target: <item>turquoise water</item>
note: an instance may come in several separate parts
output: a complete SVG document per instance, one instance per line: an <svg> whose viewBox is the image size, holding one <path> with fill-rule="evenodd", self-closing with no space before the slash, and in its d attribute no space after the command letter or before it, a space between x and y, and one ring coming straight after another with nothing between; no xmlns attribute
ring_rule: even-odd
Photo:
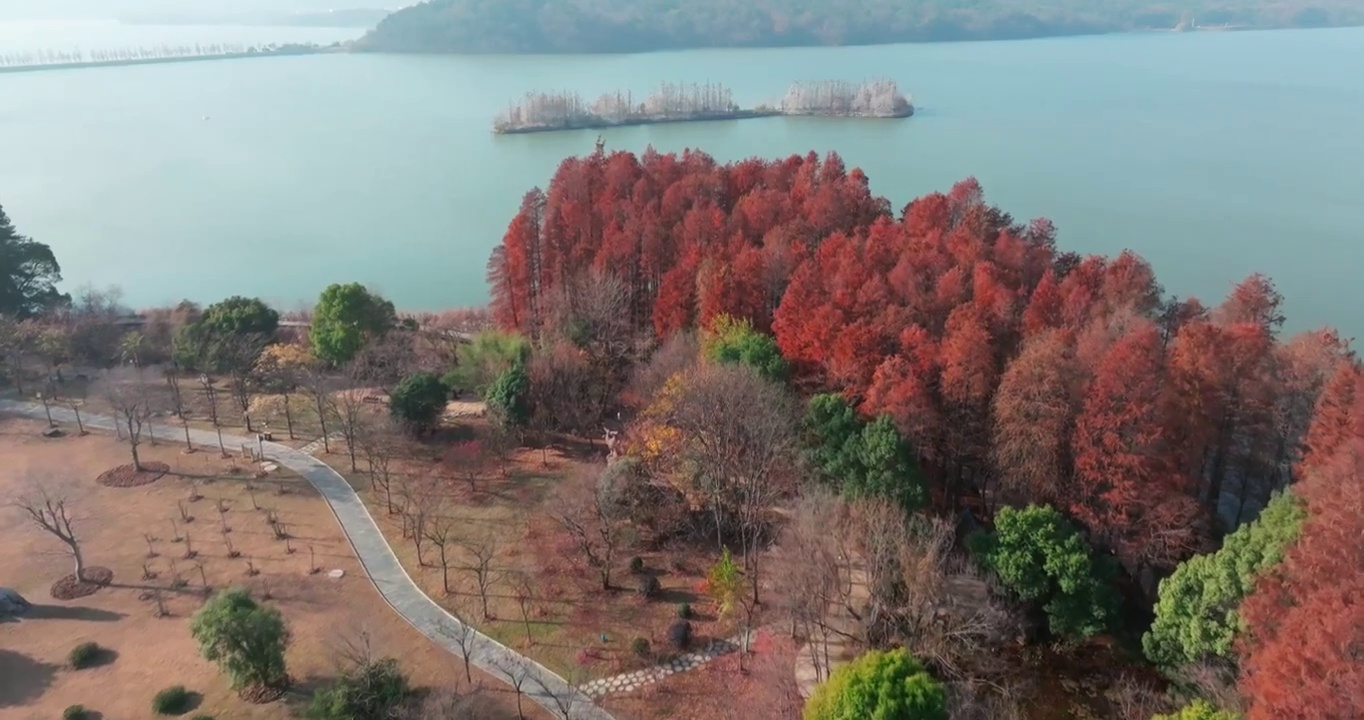
<svg viewBox="0 0 1364 720"><path fill-rule="evenodd" d="M1129 247L1150 259L1168 290L1216 300L1241 276L1263 270L1279 282L1294 330L1331 322L1350 335L1363 334L1364 273L1364 29L1252 33L1148 34L1016 42L668 53L638 56L504 57L333 55L0 75L0 200L22 231L54 246L70 285L117 283L134 306L255 293L290 309L333 281L358 280L380 288L404 308L434 308L484 301L484 264L527 188L546 183L561 157L590 151L597 131L496 137L489 132L491 117L526 90L571 89L589 96L622 88L643 94L660 81L724 81L743 105L778 98L792 80L891 76L913 95L921 113L906 122L777 118L602 131L609 150L702 148L722 160L836 149L850 166L861 166L897 209L911 198L974 174L992 200L1021 219L1045 214L1056 222L1065 248L1107 254Z"/></svg>

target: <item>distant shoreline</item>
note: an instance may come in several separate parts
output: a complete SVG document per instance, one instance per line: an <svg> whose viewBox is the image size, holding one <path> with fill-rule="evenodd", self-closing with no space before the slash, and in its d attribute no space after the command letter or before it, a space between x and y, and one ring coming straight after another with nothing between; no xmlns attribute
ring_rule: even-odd
<svg viewBox="0 0 1364 720"><path fill-rule="evenodd" d="M274 50L165 57L71 62L5 66L0 66L0 74L44 71L163 64L270 57L297 56L342 52L345 48L316 47L304 49Z"/></svg>

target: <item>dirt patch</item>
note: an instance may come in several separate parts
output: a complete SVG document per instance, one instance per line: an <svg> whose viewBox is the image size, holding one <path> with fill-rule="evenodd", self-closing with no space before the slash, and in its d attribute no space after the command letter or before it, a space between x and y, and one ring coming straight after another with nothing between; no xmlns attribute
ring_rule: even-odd
<svg viewBox="0 0 1364 720"><path fill-rule="evenodd" d="M169 465L163 462L155 461L143 462L140 470L132 464L125 464L103 472L98 476L97 481L102 485L109 487L129 488L147 485L159 479L171 470Z"/></svg>
<svg viewBox="0 0 1364 720"><path fill-rule="evenodd" d="M55 582L50 589L51 596L55 599L68 601L92 595L101 588L109 585L113 578L113 571L104 567L87 567L82 571L83 578L79 580L74 573L66 576Z"/></svg>
<svg viewBox="0 0 1364 720"><path fill-rule="evenodd" d="M94 595L68 602L47 600L46 590L72 567L65 546L0 503L0 537L15 541L0 544L0 581L35 602L31 611L0 626L0 719L55 718L69 705L80 704L111 719L148 717L151 698L167 685L180 684L203 696L196 713L237 720L286 720L337 676L337 649L343 641L364 631L376 656L396 657L414 687L469 691L460 659L413 630L374 590L325 501L302 479L282 469L263 481L232 471L234 464L253 471L256 464L210 452L183 454L184 443L150 442L139 448L145 463L161 461L171 469L159 482L132 489L108 487L86 480L129 459L127 444L99 433L53 442L38 436L45 423L0 415L0 497L17 497L36 482L65 498L76 519L74 527L88 561L112 569L115 580ZM285 658L294 686L276 701L257 705L240 698L217 666L202 658L189 631L190 619L213 591L240 586L282 613L292 636ZM517 718L514 692L492 676L473 671L473 683L487 687L485 720ZM71 647L90 640L114 653L113 661L81 672L61 672ZM271 514L287 526L288 540L278 539L267 519ZM546 720L549 716L526 702L527 718ZM196 519L184 524L179 505ZM190 541L196 557L183 559ZM327 573L340 569L344 577L332 578ZM258 572L248 577L248 561Z"/></svg>

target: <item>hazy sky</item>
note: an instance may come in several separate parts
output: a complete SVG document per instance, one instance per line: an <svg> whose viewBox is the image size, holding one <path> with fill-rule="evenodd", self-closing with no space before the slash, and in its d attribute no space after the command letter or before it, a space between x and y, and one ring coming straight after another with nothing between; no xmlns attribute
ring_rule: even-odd
<svg viewBox="0 0 1364 720"><path fill-rule="evenodd" d="M122 14L146 12L173 12L179 15L202 14L206 16L262 12L282 13L347 8L386 8L408 4L409 0L0 0L0 19L114 18Z"/></svg>

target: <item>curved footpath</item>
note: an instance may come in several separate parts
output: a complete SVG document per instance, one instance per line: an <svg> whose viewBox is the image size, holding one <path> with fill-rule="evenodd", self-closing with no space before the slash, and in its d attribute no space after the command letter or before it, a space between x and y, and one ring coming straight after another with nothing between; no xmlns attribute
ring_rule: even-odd
<svg viewBox="0 0 1364 720"><path fill-rule="evenodd" d="M377 591L397 612L427 638L462 658L458 638L464 637L463 623L426 596L407 575L357 493L339 473L310 455L277 443L266 442L264 457L300 474L325 498ZM475 630L471 658L473 665L521 691L556 717L568 720L615 720L610 714L595 705L588 696L548 669ZM42 420L47 418L43 405L0 399L0 411ZM87 428L114 430L114 420L106 416L82 413L81 420ZM209 448L218 445L216 433L191 429L191 441ZM159 437L169 440L183 434L183 428L159 424L154 427ZM51 407L52 419L75 424L75 414L68 408ZM243 444L256 445L256 441L239 436L223 435L223 443L237 449Z"/></svg>

